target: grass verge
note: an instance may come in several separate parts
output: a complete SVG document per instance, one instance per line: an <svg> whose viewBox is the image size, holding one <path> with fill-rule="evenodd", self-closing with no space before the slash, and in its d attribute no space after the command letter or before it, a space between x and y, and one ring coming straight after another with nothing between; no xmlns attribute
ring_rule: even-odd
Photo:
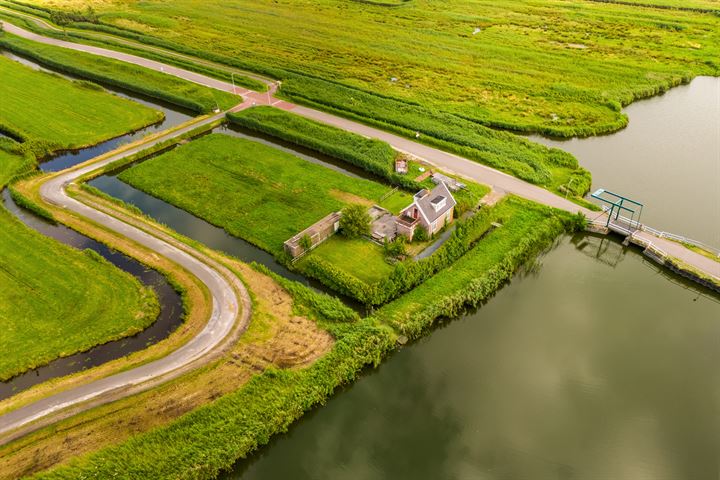
<svg viewBox="0 0 720 480"><path fill-rule="evenodd" d="M241 102L241 98L235 95L187 81L170 75L116 60L32 41L6 33L0 36L0 47L33 60L52 69L96 82L116 87L164 101L200 114L209 112L217 108L225 110Z"/></svg>

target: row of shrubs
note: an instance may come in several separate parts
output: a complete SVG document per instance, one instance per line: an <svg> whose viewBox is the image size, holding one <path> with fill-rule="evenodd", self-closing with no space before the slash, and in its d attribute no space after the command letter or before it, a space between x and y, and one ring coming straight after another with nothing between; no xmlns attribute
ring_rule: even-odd
<svg viewBox="0 0 720 480"><path fill-rule="evenodd" d="M292 100L307 104L406 136L415 136L416 132L420 134L419 141L463 156L504 171L532 183L546 186L552 184L552 167L561 167L573 170L580 168L574 156L559 149L545 147L508 132L498 131L452 114L435 110L415 104L373 94L314 78L294 76L284 82L281 91L282 95Z"/></svg>
<svg viewBox="0 0 720 480"><path fill-rule="evenodd" d="M296 304L302 305L326 320L336 322L350 322L360 320L360 315L354 310L346 305L336 297L331 296L327 294L314 291L299 283L288 279L272 271L265 266L252 261L250 266L254 269L270 277L277 283L290 293Z"/></svg>
<svg viewBox="0 0 720 480"><path fill-rule="evenodd" d="M544 147L507 132L494 130L469 119L422 106L416 103L358 89L298 72L265 66L249 62L245 59L231 58L197 50L119 27L97 24L77 24L78 27L105 32L194 56L200 58L264 74L284 81L281 94L290 100L309 105L413 138L418 131L422 142L452 152L504 171L532 183L544 186L554 185L553 167L561 167L582 173L583 178L589 178L589 173L579 167L575 158L568 153L558 149ZM580 190L585 183L573 182L569 191L581 195L586 192ZM51 8L45 8L44 12L53 12ZM539 133L561 134L553 131ZM147 56L150 52L143 51L142 55Z"/></svg>
<svg viewBox="0 0 720 480"><path fill-rule="evenodd" d="M314 256L310 256L302 262L301 269L303 273L320 281L327 286L344 295L354 298L367 305L381 305L412 289L441 270L451 265L461 257L490 229L493 222L502 220L496 217L496 206L491 208L483 208L465 221L457 221L455 229L447 241L435 252L430 256L416 261L412 259L397 263L388 277L377 284L367 284L354 276L339 269L329 262Z"/></svg>
<svg viewBox="0 0 720 480"><path fill-rule="evenodd" d="M489 298L505 283L510 280L515 272L523 265L551 246L558 236L567 230L575 229L574 218L567 215L569 221L564 222L559 217L550 216L544 221L533 228L528 235L520 238L516 246L506 253L501 261L484 271L477 272L477 276L459 288L454 291L447 291L443 295L426 298L420 310L415 312L401 323L395 323L390 319L389 323L410 339L418 338L440 317L453 318L459 316L468 308L476 307Z"/></svg>
<svg viewBox="0 0 720 480"><path fill-rule="evenodd" d="M269 135L297 145L302 146L351 164L388 181L392 184L411 191L415 191L421 188L417 182L405 176L395 173L394 164L396 153L388 143L379 140L366 138L350 132L271 107L261 106L235 113L228 113L227 118L233 123L247 129Z"/></svg>
<svg viewBox="0 0 720 480"><path fill-rule="evenodd" d="M278 70L270 69L266 72L258 65L246 63L236 56L230 57L215 55L144 34L127 28L103 24L101 15L95 22L83 21L73 21L64 25L74 28L104 33L133 40L144 44L158 47L240 69L263 73L276 78L281 78ZM134 47L122 43L110 41L106 38L98 39L80 32L72 31L58 32L41 28L31 21L25 21L25 27L35 32L54 37L66 39L68 37L95 43L101 42L113 45L114 48L137 53L144 57L175 65L189 70L225 80L228 80L228 73L206 67L171 56L161 55L148 50ZM61 11L48 7L9 0L13 5L12 9L47 19L54 22L53 17L58 15ZM265 91L267 87L263 82L243 75L235 75L235 84L257 91Z"/></svg>

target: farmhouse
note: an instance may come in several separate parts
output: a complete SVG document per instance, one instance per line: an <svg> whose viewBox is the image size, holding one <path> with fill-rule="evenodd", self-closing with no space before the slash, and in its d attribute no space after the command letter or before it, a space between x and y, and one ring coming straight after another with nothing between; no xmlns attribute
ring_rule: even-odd
<svg viewBox="0 0 720 480"><path fill-rule="evenodd" d="M430 191L424 189L415 194L413 203L400 212L400 216L396 219L397 233L412 239L418 226L425 229L429 236L438 232L447 224L453 222L453 214L456 201L445 183L441 183Z"/></svg>

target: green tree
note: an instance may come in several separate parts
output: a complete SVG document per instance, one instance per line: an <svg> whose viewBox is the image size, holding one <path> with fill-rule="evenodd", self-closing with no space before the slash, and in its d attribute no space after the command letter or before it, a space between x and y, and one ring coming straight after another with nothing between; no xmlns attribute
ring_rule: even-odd
<svg viewBox="0 0 720 480"><path fill-rule="evenodd" d="M353 204L343 209L340 221L340 229L342 234L349 238L358 238L365 235L369 235L370 232L371 218L365 206L357 204Z"/></svg>
<svg viewBox="0 0 720 480"><path fill-rule="evenodd" d="M427 230L423 227L419 225L416 227L413 237L413 241L422 242L426 241L429 239L429 235Z"/></svg>
<svg viewBox="0 0 720 480"><path fill-rule="evenodd" d="M306 234L300 238L299 244L302 249L306 252L310 250L312 247L312 241L310 237Z"/></svg>

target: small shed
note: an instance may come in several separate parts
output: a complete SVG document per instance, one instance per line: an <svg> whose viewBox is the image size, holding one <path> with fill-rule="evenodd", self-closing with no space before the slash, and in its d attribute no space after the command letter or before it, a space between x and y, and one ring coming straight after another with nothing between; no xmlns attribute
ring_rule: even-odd
<svg viewBox="0 0 720 480"><path fill-rule="evenodd" d="M400 158L395 161L395 172L399 174L407 174L408 172L408 164L407 160Z"/></svg>

